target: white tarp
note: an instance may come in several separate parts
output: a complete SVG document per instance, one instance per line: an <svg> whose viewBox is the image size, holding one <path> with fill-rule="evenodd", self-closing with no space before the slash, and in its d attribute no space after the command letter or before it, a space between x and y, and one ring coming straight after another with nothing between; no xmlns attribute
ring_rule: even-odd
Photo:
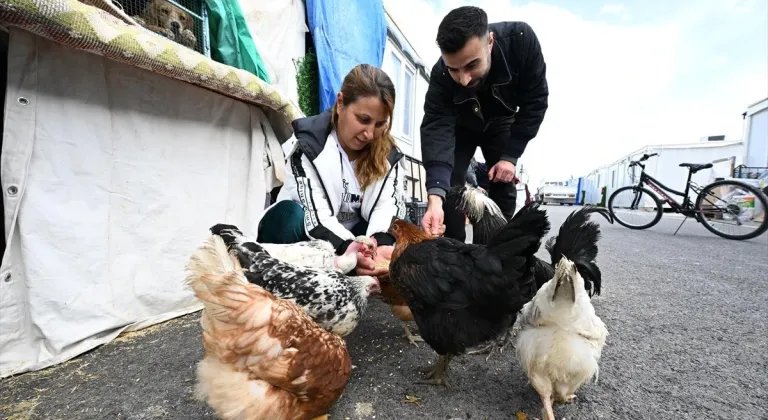
<svg viewBox="0 0 768 420"><path fill-rule="evenodd" d="M11 29L2 166L2 184L8 245L0 269L0 377L43 368L69 359L111 340L124 330L145 327L200 308L183 285L184 267L191 252L207 236L209 226L219 222L241 224L245 230L254 231L253 220L263 208L273 175L265 163L265 152L274 151L273 161L283 162L280 147L260 108L188 84L59 45L29 33Z"/></svg>
<svg viewBox="0 0 768 420"><path fill-rule="evenodd" d="M309 29L305 22L306 14L304 0L238 0L250 33L269 72L271 84L274 85L296 103L298 102L295 61L305 56L305 37Z"/></svg>

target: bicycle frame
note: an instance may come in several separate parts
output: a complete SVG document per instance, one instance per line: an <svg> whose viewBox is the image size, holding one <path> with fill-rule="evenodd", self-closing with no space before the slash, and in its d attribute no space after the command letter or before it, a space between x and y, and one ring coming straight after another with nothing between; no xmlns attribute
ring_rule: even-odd
<svg viewBox="0 0 768 420"><path fill-rule="evenodd" d="M693 211L693 204L689 196L690 191L694 189L691 182L692 173L689 170L685 191L681 192L666 186L655 178L645 173L644 169L642 167L639 182L636 186L641 187L647 185L653 190L661 196L663 200L667 202L673 209L676 213L681 213L685 214ZM670 196L667 192L683 197L682 203L680 203ZM635 206L637 203L633 203Z"/></svg>

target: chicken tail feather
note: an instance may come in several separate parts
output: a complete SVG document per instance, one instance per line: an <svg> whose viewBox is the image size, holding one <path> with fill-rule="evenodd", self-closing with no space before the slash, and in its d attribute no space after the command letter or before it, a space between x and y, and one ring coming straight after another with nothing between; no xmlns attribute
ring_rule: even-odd
<svg viewBox="0 0 768 420"><path fill-rule="evenodd" d="M195 295L205 306L205 315L201 319L204 332L209 331L212 324L215 329L228 329L227 324L240 323L248 319L241 319L247 311L252 316L252 311L262 305L253 305L255 300L263 300L271 302L272 298L266 291L247 282L237 258L231 255L221 237L212 235L193 253L187 265L186 285L193 291Z"/></svg>
<svg viewBox="0 0 768 420"><path fill-rule="evenodd" d="M272 257L264 247L257 243L246 238L240 230L235 225L217 224L210 228L212 234L221 238L229 251L233 253L243 267L252 268L244 274L249 282L260 286L264 286L262 277L263 271L277 264L281 264L280 260Z"/></svg>
<svg viewBox="0 0 768 420"><path fill-rule="evenodd" d="M550 231L550 224L546 212L535 203L531 203L521 208L517 214L503 228L493 235L488 244L488 251L497 255L504 264L516 264L521 265L516 257L524 256L526 260L533 258L536 251L540 248L542 239Z"/></svg>
<svg viewBox="0 0 768 420"><path fill-rule="evenodd" d="M612 224L614 219L606 208L592 206L586 206L571 213L560 227L558 235L550 238L545 244L545 248L550 253L552 267L556 266L562 257L566 257L574 263L585 282L585 287L591 296L600 294L601 286L601 272L595 262L598 252L597 244L601 236L600 228L598 223L590 220L590 214L597 213L606 218Z"/></svg>

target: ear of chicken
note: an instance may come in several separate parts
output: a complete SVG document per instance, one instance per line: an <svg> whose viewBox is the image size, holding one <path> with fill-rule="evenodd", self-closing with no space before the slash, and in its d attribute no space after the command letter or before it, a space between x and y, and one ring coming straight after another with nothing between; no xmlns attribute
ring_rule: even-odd
<svg viewBox="0 0 768 420"><path fill-rule="evenodd" d="M221 419L263 418L292 420L312 417L324 414L342 393L351 372L351 360L342 339L318 327L300 308L290 301L277 299L262 288L247 282L240 271L236 259L230 257L221 238L213 235L189 260L187 283L204 305L201 321L205 354L197 369L198 381L196 395L210 405Z"/></svg>

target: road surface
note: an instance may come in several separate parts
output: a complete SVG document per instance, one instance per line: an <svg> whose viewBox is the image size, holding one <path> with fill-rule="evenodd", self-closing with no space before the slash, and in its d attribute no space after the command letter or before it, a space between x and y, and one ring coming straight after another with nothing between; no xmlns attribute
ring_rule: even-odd
<svg viewBox="0 0 768 420"><path fill-rule="evenodd" d="M603 232L598 260L604 276L603 295L594 299L596 310L611 331L601 364L599 383L583 386L574 405L554 407L559 419L768 419L768 321L768 236L744 242L722 240L689 220L676 236L671 236L681 220L665 216L659 225L647 231L634 231L602 222ZM195 364L202 356L197 313L119 339L72 361L47 370L0 381L0 417L12 419L214 419L209 408L191 398ZM484 356L464 356L454 359L450 373L453 390L412 383L419 378L416 368L434 360L434 353L422 343L419 349L403 340L401 327L385 305L375 301L361 324L347 341L356 368L343 396L333 409L330 419L511 419L519 410L531 419L539 416L539 400L526 381L511 353L497 354L486 363ZM555 229L574 207L547 206ZM406 402L406 395L417 398L416 403Z"/></svg>

